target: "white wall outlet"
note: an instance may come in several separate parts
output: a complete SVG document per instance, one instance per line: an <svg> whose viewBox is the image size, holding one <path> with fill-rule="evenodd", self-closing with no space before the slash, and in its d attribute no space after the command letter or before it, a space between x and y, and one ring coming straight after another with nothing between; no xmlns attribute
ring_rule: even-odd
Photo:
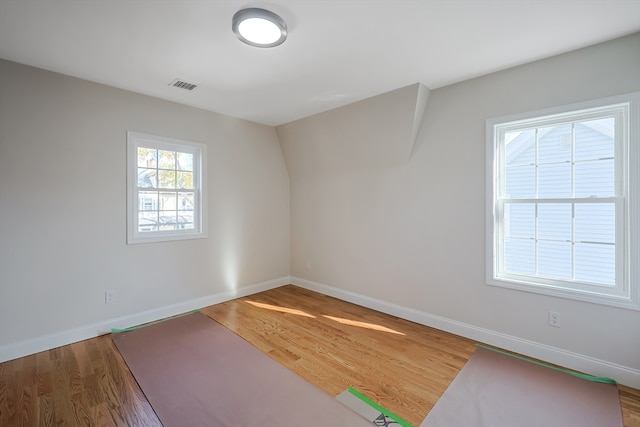
<svg viewBox="0 0 640 427"><path fill-rule="evenodd" d="M105 304L107 304L111 303L115 301L115 291L111 290L107 290L106 292L105 290Z"/></svg>
<svg viewBox="0 0 640 427"><path fill-rule="evenodd" d="M549 311L548 322L550 326L557 327L561 327L561 314L558 312L553 311Z"/></svg>
<svg viewBox="0 0 640 427"><path fill-rule="evenodd" d="M307 260L306 263L306 267L307 269L311 269L312 266L311 261Z"/></svg>

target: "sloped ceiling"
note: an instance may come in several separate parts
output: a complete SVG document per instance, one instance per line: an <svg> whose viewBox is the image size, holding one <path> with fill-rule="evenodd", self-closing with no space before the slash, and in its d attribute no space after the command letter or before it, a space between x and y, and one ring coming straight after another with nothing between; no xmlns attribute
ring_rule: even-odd
<svg viewBox="0 0 640 427"><path fill-rule="evenodd" d="M24 1L0 0L0 58L6 59L209 110L270 125L278 125L419 82L432 89L495 71L612 39L640 31L640 0L611 1L607 0L382 0L374 1L352 0L284 0L264 2L168 0L158 1L129 0L76 1L60 0ZM247 6L267 8L281 15L288 22L289 38L282 46L271 49L252 48L241 43L231 31L231 18L236 11ZM192 92L168 86L176 77L199 86Z"/></svg>

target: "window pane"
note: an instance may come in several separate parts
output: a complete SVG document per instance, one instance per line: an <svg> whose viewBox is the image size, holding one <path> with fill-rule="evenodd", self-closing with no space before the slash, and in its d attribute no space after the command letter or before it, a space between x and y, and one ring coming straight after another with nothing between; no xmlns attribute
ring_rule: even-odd
<svg viewBox="0 0 640 427"><path fill-rule="evenodd" d="M178 196L178 206L180 210L185 211L193 211L194 209L194 203L195 193L179 193Z"/></svg>
<svg viewBox="0 0 640 427"><path fill-rule="evenodd" d="M567 280L572 279L572 246L571 242L548 241L539 241L538 246L538 275L546 277Z"/></svg>
<svg viewBox="0 0 640 427"><path fill-rule="evenodd" d="M545 204L538 204L538 238L543 239L550 239L564 241L571 241L572 212L572 207L570 203L560 204Z"/></svg>
<svg viewBox="0 0 640 427"><path fill-rule="evenodd" d="M615 195L615 177L614 162L612 158L606 160L584 161L575 164L575 197L590 197L594 196L601 197L610 197Z"/></svg>
<svg viewBox="0 0 640 427"><path fill-rule="evenodd" d="M615 246L602 244L575 243L575 279L581 281L611 286L615 286Z"/></svg>
<svg viewBox="0 0 640 427"><path fill-rule="evenodd" d="M158 210L158 193L156 192L140 191L138 194L138 209L141 211L154 211Z"/></svg>
<svg viewBox="0 0 640 427"><path fill-rule="evenodd" d="M511 166L506 168L506 197L511 198L535 198L535 165L529 165L527 166Z"/></svg>
<svg viewBox="0 0 640 427"><path fill-rule="evenodd" d="M164 188L171 189L176 187L176 171L160 170L158 171L159 177L159 188Z"/></svg>
<svg viewBox="0 0 640 427"><path fill-rule="evenodd" d="M138 168L138 184L137 182L138 187L144 187L157 188L157 169Z"/></svg>
<svg viewBox="0 0 640 427"><path fill-rule="evenodd" d="M175 152L172 151L158 150L159 162L159 168L164 169L175 170L176 168L175 156Z"/></svg>
<svg viewBox="0 0 640 427"><path fill-rule="evenodd" d="M178 152L177 155L177 169L183 171L193 171L193 154L189 153Z"/></svg>
<svg viewBox="0 0 640 427"><path fill-rule="evenodd" d="M559 164L552 164L540 165L538 169L538 198L566 198L571 197L571 163L561 163Z"/></svg>
<svg viewBox="0 0 640 427"><path fill-rule="evenodd" d="M540 128L538 131L538 164L549 163L567 162L571 161L572 151L572 124L566 124L552 127Z"/></svg>
<svg viewBox="0 0 640 427"><path fill-rule="evenodd" d="M159 210L177 210L177 192L160 192Z"/></svg>
<svg viewBox="0 0 640 427"><path fill-rule="evenodd" d="M610 158L614 158L614 139L615 121L613 117L581 122L575 124L575 136L576 140L575 157L576 161Z"/></svg>
<svg viewBox="0 0 640 427"><path fill-rule="evenodd" d="M506 238L504 240L504 268L506 272L522 274L535 274L535 240L514 239Z"/></svg>
<svg viewBox="0 0 640 427"><path fill-rule="evenodd" d="M611 203L602 204L598 203L584 203L575 205L575 241L590 242L615 243L615 204Z"/></svg>
<svg viewBox="0 0 640 427"><path fill-rule="evenodd" d="M137 163L138 167L149 168L155 168L157 164L157 150L151 148L139 147L137 149L137 159L138 159Z"/></svg>
<svg viewBox="0 0 640 427"><path fill-rule="evenodd" d="M535 236L535 205L530 203L524 204L505 204L504 211L504 233L505 237L516 237L529 238L533 239Z"/></svg>
<svg viewBox="0 0 640 427"><path fill-rule="evenodd" d="M138 219L138 232L144 232L157 231L157 224L158 216L157 212L139 212Z"/></svg>
<svg viewBox="0 0 640 427"><path fill-rule="evenodd" d="M177 180L177 188L186 189L192 189L194 188L193 183L193 173L191 172L177 172L176 176Z"/></svg>
<svg viewBox="0 0 640 427"><path fill-rule="evenodd" d="M177 227L177 215L176 211L160 211L159 216L160 230L175 230Z"/></svg>
<svg viewBox="0 0 640 427"><path fill-rule="evenodd" d="M193 212L179 211L178 212L178 227L181 229L192 229L194 228L193 217Z"/></svg>
<svg viewBox="0 0 640 427"><path fill-rule="evenodd" d="M535 130L532 129L524 131L510 132L505 133L505 146L506 166L519 165L529 165L535 163Z"/></svg>

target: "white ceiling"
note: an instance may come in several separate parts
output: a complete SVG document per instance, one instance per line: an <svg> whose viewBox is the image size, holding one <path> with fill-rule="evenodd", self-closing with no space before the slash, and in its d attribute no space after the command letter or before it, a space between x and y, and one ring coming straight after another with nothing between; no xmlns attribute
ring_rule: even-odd
<svg viewBox="0 0 640 427"><path fill-rule="evenodd" d="M269 125L278 125L420 81L431 89L640 31L640 0L278 0L268 2L164 0L0 0L0 58L6 59L113 86ZM283 45L270 49L254 48L241 43L230 30L233 13L244 7L260 7L270 9L284 18L289 28L289 37ZM175 77L199 85L191 92L168 86Z"/></svg>

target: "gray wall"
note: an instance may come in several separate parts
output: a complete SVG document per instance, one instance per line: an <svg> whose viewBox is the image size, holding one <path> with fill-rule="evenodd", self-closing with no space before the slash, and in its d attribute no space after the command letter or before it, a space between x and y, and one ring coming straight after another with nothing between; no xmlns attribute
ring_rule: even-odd
<svg viewBox="0 0 640 427"><path fill-rule="evenodd" d="M324 286L343 296L356 295L402 307L434 317L461 323L494 336L508 336L510 340L537 344L539 348L551 347L587 359L591 358L628 369L640 379L640 312L485 285L485 215L485 121L490 118L552 107L640 90L640 34L635 35L431 91L413 156L403 163L378 161L372 153L386 153L405 141L371 137L366 129L358 136L341 137L331 130L333 123L349 122L348 114L361 121L358 114L368 110L372 127L384 123L393 126L385 111L395 111L401 104L397 97L386 95L277 127L291 179L291 274L303 284ZM562 328L548 327L547 319L549 309L562 313ZM367 106L374 102L387 103L386 108L372 112Z"/></svg>
<svg viewBox="0 0 640 427"><path fill-rule="evenodd" d="M0 60L0 347L77 329L145 312L212 295L231 295L246 286L289 277L289 180L282 153L273 128ZM132 245L126 245L126 132L130 130L202 143L208 145L208 239ZM116 303L104 304L104 290L115 290Z"/></svg>

